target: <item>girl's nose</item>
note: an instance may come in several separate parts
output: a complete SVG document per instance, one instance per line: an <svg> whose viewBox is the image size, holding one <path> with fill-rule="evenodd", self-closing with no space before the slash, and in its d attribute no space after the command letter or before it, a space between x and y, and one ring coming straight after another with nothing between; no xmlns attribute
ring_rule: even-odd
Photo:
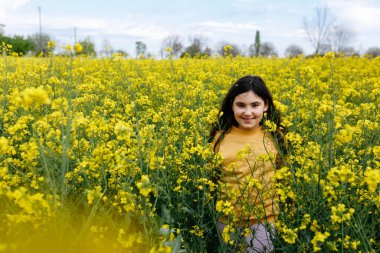
<svg viewBox="0 0 380 253"><path fill-rule="evenodd" d="M251 115L253 112L253 110L248 109L244 111L243 114L244 115Z"/></svg>

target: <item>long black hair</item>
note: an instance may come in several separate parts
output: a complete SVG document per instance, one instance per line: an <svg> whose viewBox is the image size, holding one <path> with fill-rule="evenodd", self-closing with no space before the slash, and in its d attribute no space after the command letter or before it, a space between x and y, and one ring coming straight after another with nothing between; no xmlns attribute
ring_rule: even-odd
<svg viewBox="0 0 380 253"><path fill-rule="evenodd" d="M245 76L237 80L231 87L225 97L223 101L218 115L219 115L217 122L213 126L211 130L209 138L209 142L213 141L217 132L220 132L219 138L215 141L214 148L215 149L223 138L225 134L229 132L232 126L238 127L238 123L235 118L232 108L232 105L236 96L246 92L252 91L263 100L268 107L265 118L276 124L276 131L272 132L273 136L278 143L281 149L285 149L283 135L284 137L285 128L281 124L281 117L279 111L275 107L272 96L270 92L262 78L258 76L248 75L250 76ZM263 124L263 120L260 123L261 126Z"/></svg>

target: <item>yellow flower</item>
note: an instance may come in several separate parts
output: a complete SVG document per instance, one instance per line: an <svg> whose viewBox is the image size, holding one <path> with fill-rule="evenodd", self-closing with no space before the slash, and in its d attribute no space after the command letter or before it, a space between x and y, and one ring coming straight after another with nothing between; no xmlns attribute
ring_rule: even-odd
<svg viewBox="0 0 380 253"><path fill-rule="evenodd" d="M72 45L71 44L67 44L67 45L63 47L66 52L71 52L72 50Z"/></svg>
<svg viewBox="0 0 380 253"><path fill-rule="evenodd" d="M320 227L318 224L318 221L317 220L313 220L312 224L311 225L310 230L316 233Z"/></svg>
<svg viewBox="0 0 380 253"><path fill-rule="evenodd" d="M217 212L221 212L227 215L231 213L232 213L233 209L232 203L226 200L227 201L219 200L218 200L216 204L216 210Z"/></svg>
<svg viewBox="0 0 380 253"><path fill-rule="evenodd" d="M284 179L288 179L291 175L291 173L288 167L283 167L281 168L277 170L276 169L275 175L276 179L280 180Z"/></svg>
<svg viewBox="0 0 380 253"><path fill-rule="evenodd" d="M8 139L3 136L1 136L0 139L0 155L4 155L8 153L9 151L10 146L9 145Z"/></svg>
<svg viewBox="0 0 380 253"><path fill-rule="evenodd" d="M368 167L365 172L364 174L365 176L365 181L368 187L368 189L370 193L374 193L376 190L380 182L380 169L373 169L370 167Z"/></svg>
<svg viewBox="0 0 380 253"><path fill-rule="evenodd" d="M202 229L197 225L195 225L190 231L190 233L195 235L195 236L203 238L204 236L204 230Z"/></svg>
<svg viewBox="0 0 380 253"><path fill-rule="evenodd" d="M286 138L284 138L288 141L287 142L291 143L294 147L298 147L302 144L303 140L302 136L299 134L294 132L290 132L286 134Z"/></svg>
<svg viewBox="0 0 380 253"><path fill-rule="evenodd" d="M97 199L101 199L100 198L102 195L102 190L101 186L95 186L93 190L87 190L87 200L89 205L93 204L93 201Z"/></svg>
<svg viewBox="0 0 380 253"><path fill-rule="evenodd" d="M134 245L143 243L142 242L142 238L141 234L132 232L126 231L122 228L120 228L118 232L118 237L117 235L116 241L125 249L131 249Z"/></svg>
<svg viewBox="0 0 380 253"><path fill-rule="evenodd" d="M322 249L319 246L319 244L325 241L330 235L330 233L326 232L322 233L318 231L317 231L314 236L311 242L313 245L313 251L316 252L320 251Z"/></svg>
<svg viewBox="0 0 380 253"><path fill-rule="evenodd" d="M285 226L280 229L281 233L281 237L288 243L290 244L294 244L295 243L297 238L298 238L297 229L293 230L288 228Z"/></svg>
<svg viewBox="0 0 380 253"><path fill-rule="evenodd" d="M329 52L324 55L324 58L330 59L334 59L335 57L335 55L333 51Z"/></svg>
<svg viewBox="0 0 380 253"><path fill-rule="evenodd" d="M164 52L168 53L172 53L172 48L170 47L166 47L164 50Z"/></svg>
<svg viewBox="0 0 380 253"><path fill-rule="evenodd" d="M27 109L31 107L38 107L45 104L50 104L51 102L50 98L48 96L47 92L44 88L40 86L41 87L35 88L33 87L27 88L20 92L18 97L16 97L16 102L22 106L26 109Z"/></svg>
<svg viewBox="0 0 380 253"><path fill-rule="evenodd" d="M273 122L269 120L265 120L264 124L265 128L266 131L269 132L275 132L277 128L277 125Z"/></svg>
<svg viewBox="0 0 380 253"><path fill-rule="evenodd" d="M0 242L0 252L6 252L7 248L7 244L3 243Z"/></svg>
<svg viewBox="0 0 380 253"><path fill-rule="evenodd" d="M224 45L223 52L224 52L224 56L226 56L231 55L233 48L231 45L226 45L225 47Z"/></svg>
<svg viewBox="0 0 380 253"><path fill-rule="evenodd" d="M49 50L53 50L55 48L56 44L56 42L52 40L48 41L48 44L47 45Z"/></svg>
<svg viewBox="0 0 380 253"><path fill-rule="evenodd" d="M374 146L373 149L374 158L376 159L380 159L380 146Z"/></svg>
<svg viewBox="0 0 380 253"><path fill-rule="evenodd" d="M341 145L347 143L351 142L356 129L356 128L351 126L347 124L346 124L344 128L345 129L342 129L337 133L335 137L337 142Z"/></svg>
<svg viewBox="0 0 380 253"><path fill-rule="evenodd" d="M83 46L79 43L76 43L74 46L74 50L76 54L80 54L83 50Z"/></svg>
<svg viewBox="0 0 380 253"><path fill-rule="evenodd" d="M328 173L327 177L329 181L332 185L336 187L340 185L340 183L345 182L354 183L357 177L356 175L348 165L342 165L339 167L333 167Z"/></svg>
<svg viewBox="0 0 380 253"><path fill-rule="evenodd" d="M150 181L149 176L147 175L142 175L141 180L135 184L139 190L140 194L146 197L152 192L154 191L154 189L151 184Z"/></svg>
<svg viewBox="0 0 380 253"><path fill-rule="evenodd" d="M233 245L234 241L234 240L231 239L231 236L235 233L236 229L232 226L230 225L226 225L223 230L222 233L222 235L223 241L231 245Z"/></svg>
<svg viewBox="0 0 380 253"><path fill-rule="evenodd" d="M165 246L161 244L158 246L154 246L154 247L150 249L149 253L171 253L172 251L172 247L169 245L165 245Z"/></svg>
<svg viewBox="0 0 380 253"><path fill-rule="evenodd" d="M133 132L133 130L131 126L127 123L123 121L119 121L118 124L117 122L114 128L114 131L116 135L118 140L128 140L131 136Z"/></svg>
<svg viewBox="0 0 380 253"><path fill-rule="evenodd" d="M311 219L310 214L305 214L303 217L301 224L299 228L299 230L306 229L306 226L310 223Z"/></svg>
<svg viewBox="0 0 380 253"><path fill-rule="evenodd" d="M355 211L353 208L350 208L347 213L346 210L347 210L345 206L346 205L339 203L336 208L334 205L331 209L332 210L331 219L333 224L336 223L341 223L344 221L348 221L350 220L352 215Z"/></svg>
<svg viewBox="0 0 380 253"><path fill-rule="evenodd" d="M252 148L250 144L247 143L244 148L240 150L237 154L237 159L240 160L245 160L247 156L251 153Z"/></svg>

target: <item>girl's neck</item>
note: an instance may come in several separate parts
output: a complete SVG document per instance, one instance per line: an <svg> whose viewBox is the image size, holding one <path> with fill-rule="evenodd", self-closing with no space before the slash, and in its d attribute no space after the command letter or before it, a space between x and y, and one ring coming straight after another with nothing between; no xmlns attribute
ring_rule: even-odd
<svg viewBox="0 0 380 253"><path fill-rule="evenodd" d="M239 132L243 134L250 134L254 133L259 132L262 130L262 126L259 126L253 129L246 129L233 126L232 127L231 131L232 130Z"/></svg>

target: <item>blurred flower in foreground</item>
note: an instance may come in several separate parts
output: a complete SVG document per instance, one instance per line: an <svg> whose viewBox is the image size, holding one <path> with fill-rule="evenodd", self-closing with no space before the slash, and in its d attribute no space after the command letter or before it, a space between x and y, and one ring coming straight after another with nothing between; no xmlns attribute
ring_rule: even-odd
<svg viewBox="0 0 380 253"><path fill-rule="evenodd" d="M80 54L83 50L83 46L79 43L76 43L74 47L74 50L76 54Z"/></svg>
<svg viewBox="0 0 380 253"><path fill-rule="evenodd" d="M116 135L118 140L126 140L130 138L133 131L132 127L127 123L123 121L120 121L116 123L114 127L114 132Z"/></svg>
<svg viewBox="0 0 380 253"><path fill-rule="evenodd" d="M48 104L52 103L46 91L43 87L39 86L41 87L36 88L32 87L27 88L20 92L16 98L15 99L16 103L27 109L30 107L38 107L44 104Z"/></svg>
<svg viewBox="0 0 380 253"><path fill-rule="evenodd" d="M55 48L56 44L56 42L52 40L50 40L47 45L48 45L48 49L53 50Z"/></svg>

